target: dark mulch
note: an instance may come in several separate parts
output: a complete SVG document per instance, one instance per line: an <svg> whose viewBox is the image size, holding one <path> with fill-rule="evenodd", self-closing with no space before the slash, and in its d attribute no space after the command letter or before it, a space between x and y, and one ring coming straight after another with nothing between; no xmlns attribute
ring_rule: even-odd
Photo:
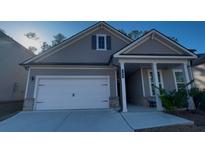
<svg viewBox="0 0 205 154"><path fill-rule="evenodd" d="M19 112L22 111L23 105L23 101L21 100L17 101L10 101L0 102L0 121L2 121L13 116Z"/></svg>
<svg viewBox="0 0 205 154"><path fill-rule="evenodd" d="M136 131L145 132L205 132L205 112L201 111L194 112L192 111L175 111L168 114L172 114L189 120L194 121L194 125L179 125L171 126L161 127L151 128L139 130Z"/></svg>
<svg viewBox="0 0 205 154"><path fill-rule="evenodd" d="M12 113L0 113L0 121L6 120L7 119L17 114L18 113L20 112L14 112Z"/></svg>

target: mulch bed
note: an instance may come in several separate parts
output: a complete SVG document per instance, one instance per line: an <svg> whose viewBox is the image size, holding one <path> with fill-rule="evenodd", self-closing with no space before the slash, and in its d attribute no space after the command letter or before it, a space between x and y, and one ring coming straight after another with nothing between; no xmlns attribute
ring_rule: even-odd
<svg viewBox="0 0 205 154"><path fill-rule="evenodd" d="M20 112L14 112L12 113L0 113L0 121L6 120L7 119L17 114L18 113Z"/></svg>
<svg viewBox="0 0 205 154"><path fill-rule="evenodd" d="M201 111L193 112L194 111L190 111L184 110L186 111L177 111L169 113L170 114L178 116L189 120L194 121L194 125L179 125L171 126L161 127L149 128L145 129L137 130L137 132L205 132L205 112Z"/></svg>

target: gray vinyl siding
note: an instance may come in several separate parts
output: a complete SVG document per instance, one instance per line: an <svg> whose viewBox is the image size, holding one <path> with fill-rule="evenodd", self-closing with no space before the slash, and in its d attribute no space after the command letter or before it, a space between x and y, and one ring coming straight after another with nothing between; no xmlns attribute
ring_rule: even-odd
<svg viewBox="0 0 205 154"><path fill-rule="evenodd" d="M141 73L139 68L137 71L126 79L127 83L126 81L127 86L126 84L127 98L127 102L130 103L138 104L138 105L142 102L137 101L140 99L138 98L143 96L142 84Z"/></svg>
<svg viewBox="0 0 205 154"><path fill-rule="evenodd" d="M35 55L33 54L11 40L6 36L2 33L0 36L0 102L8 101L23 100L25 91L27 76L27 71L21 66L18 64L25 60Z"/></svg>
<svg viewBox="0 0 205 154"><path fill-rule="evenodd" d="M139 45L140 46L135 47L126 54L136 54L151 55L149 54L154 55L189 55L183 51L183 50L178 47L175 46L169 42L163 39L156 35L155 37L158 38L161 42L157 41L157 40L148 39L148 40ZM166 46L163 44L164 43L167 44L167 46ZM164 42L162 43L160 43L162 42Z"/></svg>
<svg viewBox="0 0 205 154"><path fill-rule="evenodd" d="M142 72L143 72L144 82L145 96L151 96L150 91L149 81L148 74L148 69L143 69Z"/></svg>
<svg viewBox="0 0 205 154"><path fill-rule="evenodd" d="M115 97L117 96L116 92L115 77L115 70L111 69L104 70L106 69L90 70L92 69L86 70L85 69L81 70L77 69L78 70L72 69L57 69L53 68L55 69L31 69L30 73L30 77L28 86L28 90L26 98L34 98L34 93L35 81L32 81L32 78L36 78L36 76L41 75L50 75L48 76L55 75L62 75L66 76L64 75L83 76L93 76L91 75L98 76L103 76L105 75L110 77L110 95L111 97Z"/></svg>
<svg viewBox="0 0 205 154"><path fill-rule="evenodd" d="M164 87L166 90L171 91L175 89L175 84L174 75L172 69L162 69L161 72L162 70L162 75Z"/></svg>
<svg viewBox="0 0 205 154"><path fill-rule="evenodd" d="M142 85L141 72L139 68L135 73L134 73L128 77L126 77L126 82L127 102L129 103L133 103L140 106L147 106L148 104L147 100L152 99L154 99L154 97L151 97L151 95L150 90L151 92L148 75L148 71L152 69L150 68L143 68L142 71L143 75L144 87L145 92L145 96L143 96L143 90ZM175 82L174 78L173 69L172 68L164 69L165 68L157 70L161 71L163 84L165 89L168 91L173 91L175 88ZM181 66L177 67L175 68L177 69L181 69Z"/></svg>
<svg viewBox="0 0 205 154"><path fill-rule="evenodd" d="M154 54L158 55L163 54L171 55L175 55L178 54L167 47L154 40L148 40L131 51L130 50L129 54Z"/></svg>
<svg viewBox="0 0 205 154"><path fill-rule="evenodd" d="M39 61L41 63L59 63L57 62L64 63L106 63L109 61L110 57L113 53L117 51L123 47L127 45L128 44L111 33L106 30L101 28L82 38L81 38L72 44L66 47L65 47L52 55L46 58ZM91 40L92 36L98 34L105 34L109 36L111 36L111 50L102 51L98 51L92 48Z"/></svg>
<svg viewBox="0 0 205 154"><path fill-rule="evenodd" d="M193 69L193 75L195 82L195 86L200 89L202 90L205 89L205 64L199 64L201 65L193 66L192 71Z"/></svg>
<svg viewBox="0 0 205 154"><path fill-rule="evenodd" d="M173 74L172 69L160 69L162 74L162 78L164 86L164 90L165 89L169 91L171 91L175 89L175 83ZM148 74L148 70L151 70L149 69L143 69L144 82L145 94L146 97L150 97L151 96L150 89Z"/></svg>

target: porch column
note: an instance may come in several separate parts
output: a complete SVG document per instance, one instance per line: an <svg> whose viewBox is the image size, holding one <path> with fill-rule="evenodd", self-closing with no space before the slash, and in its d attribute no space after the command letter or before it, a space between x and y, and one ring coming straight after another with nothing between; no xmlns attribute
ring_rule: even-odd
<svg viewBox="0 0 205 154"><path fill-rule="evenodd" d="M121 81L121 90L122 104L122 112L127 112L127 108L126 93L126 89L125 76L124 63L120 63L120 67L121 71L120 73Z"/></svg>
<svg viewBox="0 0 205 154"><path fill-rule="evenodd" d="M159 82L157 70L157 63L152 63L152 69L153 77L154 85L158 87L159 87ZM155 88L154 87L155 91L156 103L157 109L158 111L162 111L163 109L161 101L159 97L160 93L159 89Z"/></svg>
<svg viewBox="0 0 205 154"><path fill-rule="evenodd" d="M183 63L183 70L185 78L186 85L187 84L190 82L190 79L188 71L188 67L187 63ZM194 106L193 98L189 96L188 97L188 109L193 110L195 109L195 104ZM190 83L187 87L187 90L191 89L191 85Z"/></svg>

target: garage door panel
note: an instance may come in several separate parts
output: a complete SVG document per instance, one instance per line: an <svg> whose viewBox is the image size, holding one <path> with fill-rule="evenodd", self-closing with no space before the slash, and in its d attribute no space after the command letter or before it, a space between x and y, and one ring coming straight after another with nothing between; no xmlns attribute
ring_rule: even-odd
<svg viewBox="0 0 205 154"><path fill-rule="evenodd" d="M97 78L85 78L79 77L81 78L45 78L39 80L37 89L36 104L36 109L38 110L55 109L77 109L98 108L108 108L109 106L109 101L108 103L109 95L109 89L108 85L109 81L107 77Z"/></svg>

